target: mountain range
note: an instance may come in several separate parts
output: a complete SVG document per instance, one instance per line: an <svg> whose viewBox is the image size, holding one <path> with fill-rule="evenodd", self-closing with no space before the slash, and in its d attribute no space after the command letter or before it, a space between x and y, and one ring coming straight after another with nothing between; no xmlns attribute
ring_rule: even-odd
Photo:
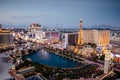
<svg viewBox="0 0 120 80"><path fill-rule="evenodd" d="M120 27L108 25L106 25L102 24L104 25L99 25L87 26L83 26L83 28L91 29L95 29L93 28L98 29L105 29L116 30L120 30ZM16 25L6 24L2 24L2 27L5 28L23 28L28 29L29 25L20 25L22 24ZM47 28L47 26L44 26L42 27ZM73 27L70 28L73 29ZM77 28L79 28L78 26ZM74 28L75 28L75 27L74 26ZM67 28L66 27L66 29L67 29Z"/></svg>

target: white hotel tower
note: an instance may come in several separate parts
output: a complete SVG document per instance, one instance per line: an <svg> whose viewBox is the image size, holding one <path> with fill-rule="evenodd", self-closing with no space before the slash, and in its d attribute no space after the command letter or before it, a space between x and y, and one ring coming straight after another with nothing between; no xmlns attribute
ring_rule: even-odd
<svg viewBox="0 0 120 80"><path fill-rule="evenodd" d="M45 33L42 29L41 25L34 23L30 25L28 32L29 38L32 40L39 41L39 42L43 41L43 40L45 37Z"/></svg>
<svg viewBox="0 0 120 80"><path fill-rule="evenodd" d="M110 64L112 59L112 55L110 50L106 50L105 52L105 56L104 69L104 73L107 74L110 70Z"/></svg>

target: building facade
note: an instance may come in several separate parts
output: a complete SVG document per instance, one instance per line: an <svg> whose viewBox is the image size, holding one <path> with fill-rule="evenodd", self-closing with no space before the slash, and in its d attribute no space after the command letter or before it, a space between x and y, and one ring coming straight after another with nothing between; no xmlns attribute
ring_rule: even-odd
<svg viewBox="0 0 120 80"><path fill-rule="evenodd" d="M95 43L97 45L104 46L109 45L110 39L110 30L97 30L93 29L91 30L83 30L83 39L84 43Z"/></svg>
<svg viewBox="0 0 120 80"><path fill-rule="evenodd" d="M65 33L65 43L66 47L68 45L76 45L78 38L78 33Z"/></svg>
<svg viewBox="0 0 120 80"><path fill-rule="evenodd" d="M111 52L110 50L106 50L105 55L104 68L104 73L107 74L110 70L112 57Z"/></svg>
<svg viewBox="0 0 120 80"><path fill-rule="evenodd" d="M98 30L98 45L100 45L104 46L109 45L110 41L110 30Z"/></svg>
<svg viewBox="0 0 120 80"><path fill-rule="evenodd" d="M45 34L45 38L49 40L47 41L50 42L54 43L58 42L60 37L60 33L57 31L46 31Z"/></svg>
<svg viewBox="0 0 120 80"><path fill-rule="evenodd" d="M11 32L10 29L2 29L2 26L0 29L0 47L4 48L12 45L13 43L13 37Z"/></svg>
<svg viewBox="0 0 120 80"><path fill-rule="evenodd" d="M90 30L83 30L83 42L86 43L94 43L98 46L104 46L109 45L110 39L110 30L100 30L92 29ZM77 44L78 37L78 33L65 33L65 44L69 45L73 45Z"/></svg>
<svg viewBox="0 0 120 80"><path fill-rule="evenodd" d="M52 38L59 39L59 35L60 35L58 31L46 31L45 34L47 36L45 36L48 40L48 38Z"/></svg>
<svg viewBox="0 0 120 80"><path fill-rule="evenodd" d="M32 24L31 24L28 31L28 35L29 39L37 41L43 41L41 40L45 38L45 33L42 29L41 25L34 23Z"/></svg>

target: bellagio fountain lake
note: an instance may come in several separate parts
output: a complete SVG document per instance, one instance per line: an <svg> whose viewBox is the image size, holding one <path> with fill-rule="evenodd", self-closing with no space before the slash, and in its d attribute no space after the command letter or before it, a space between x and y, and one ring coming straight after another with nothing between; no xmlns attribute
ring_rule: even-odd
<svg viewBox="0 0 120 80"><path fill-rule="evenodd" d="M80 63L74 61L60 56L52 53L53 52L48 52L42 49L43 50L40 50L34 53L24 56L23 59L31 59L33 63L34 62L37 62L41 64L53 67L62 68L74 68L80 66Z"/></svg>

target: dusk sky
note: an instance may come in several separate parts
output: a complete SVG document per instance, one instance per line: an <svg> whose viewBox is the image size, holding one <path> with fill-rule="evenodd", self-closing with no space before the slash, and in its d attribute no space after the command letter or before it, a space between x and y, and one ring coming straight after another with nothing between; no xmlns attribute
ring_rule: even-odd
<svg viewBox="0 0 120 80"><path fill-rule="evenodd" d="M80 18L84 19L83 20L83 25L85 26L89 26L103 24L116 26L120 27L120 0L0 0L0 23L3 24L19 24L28 25L32 23L38 23L42 25L43 26L50 26L67 27L78 27Z"/></svg>

